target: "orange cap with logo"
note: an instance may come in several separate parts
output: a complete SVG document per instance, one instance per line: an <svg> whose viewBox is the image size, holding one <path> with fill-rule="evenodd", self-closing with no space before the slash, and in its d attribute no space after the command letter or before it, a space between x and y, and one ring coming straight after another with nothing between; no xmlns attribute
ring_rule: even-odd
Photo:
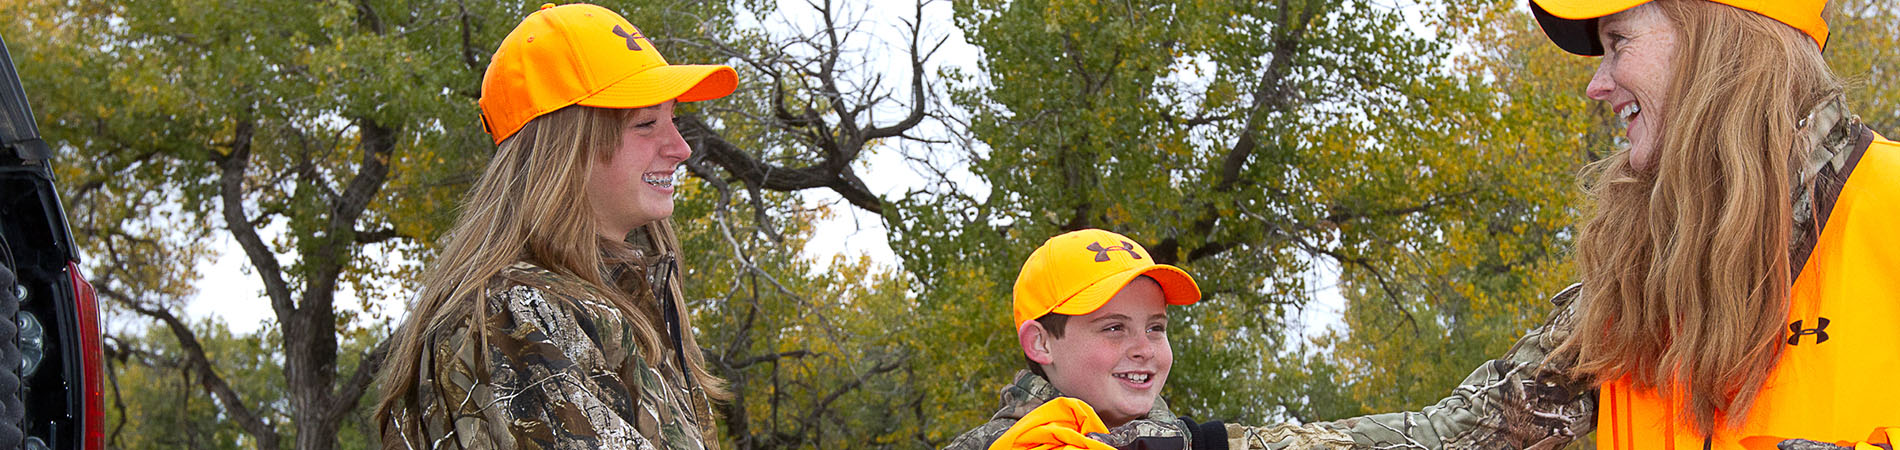
<svg viewBox="0 0 1900 450"><path fill-rule="evenodd" d="M1099 229L1085 229L1066 233L1050 238L1027 259L1014 285L1013 317L1016 326L1051 313L1070 315L1085 315L1098 309L1136 277L1146 275L1159 283L1167 304L1185 305L1197 302L1201 296L1199 288L1190 276L1177 267L1155 263L1145 249L1123 235Z"/></svg>
<svg viewBox="0 0 1900 450"><path fill-rule="evenodd" d="M1605 52L1597 37L1597 19L1647 3L1653 0L1531 0L1531 9L1546 35L1562 49L1575 54L1587 56L1600 56ZM1795 28L1811 37L1819 47L1825 49L1830 29L1821 15L1827 0L1707 0L1760 14Z"/></svg>
<svg viewBox="0 0 1900 450"><path fill-rule="evenodd" d="M737 80L735 70L725 65L669 65L645 35L619 14L597 5L579 4L556 6L550 3L526 17L503 41L485 73L479 103L485 128L498 144L513 135L534 118L574 104L607 108L640 108L675 100L686 102L715 99L726 96L736 88Z"/></svg>

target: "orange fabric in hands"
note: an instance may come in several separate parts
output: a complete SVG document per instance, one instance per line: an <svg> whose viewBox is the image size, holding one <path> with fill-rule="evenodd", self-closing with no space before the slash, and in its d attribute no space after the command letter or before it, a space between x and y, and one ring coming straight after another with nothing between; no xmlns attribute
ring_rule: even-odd
<svg viewBox="0 0 1900 450"><path fill-rule="evenodd" d="M1085 433L1107 433L1107 427L1094 410L1084 401L1067 397L1058 397L1037 408L1018 421L988 448L992 450L1115 450L1113 446L1088 438Z"/></svg>
<svg viewBox="0 0 1900 450"><path fill-rule="evenodd" d="M1855 450L1893 450L1895 442L1900 442L1900 427L1885 427L1876 430L1866 441L1855 446Z"/></svg>

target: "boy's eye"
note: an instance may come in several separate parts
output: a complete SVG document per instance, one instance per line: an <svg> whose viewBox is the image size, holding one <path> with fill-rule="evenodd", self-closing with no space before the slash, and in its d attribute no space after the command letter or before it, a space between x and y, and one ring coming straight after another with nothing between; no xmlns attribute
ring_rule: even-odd
<svg viewBox="0 0 1900 450"><path fill-rule="evenodd" d="M1149 332L1164 333L1166 332L1166 325L1162 324L1158 324L1149 327Z"/></svg>
<svg viewBox="0 0 1900 450"><path fill-rule="evenodd" d="M1112 324L1104 327L1103 331L1112 332L1118 331L1122 331L1125 327L1121 324Z"/></svg>
<svg viewBox="0 0 1900 450"><path fill-rule="evenodd" d="M647 120L649 121L639 122L634 125L635 128L645 129L650 128L658 123L654 120Z"/></svg>

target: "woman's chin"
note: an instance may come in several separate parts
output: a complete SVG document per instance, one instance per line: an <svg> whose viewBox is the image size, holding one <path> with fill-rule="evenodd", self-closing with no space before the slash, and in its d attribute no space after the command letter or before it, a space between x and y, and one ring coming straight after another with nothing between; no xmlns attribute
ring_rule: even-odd
<svg viewBox="0 0 1900 450"><path fill-rule="evenodd" d="M1649 170L1654 161L1654 148L1646 143L1639 144L1633 144L1630 152L1629 163L1632 168L1640 172Z"/></svg>

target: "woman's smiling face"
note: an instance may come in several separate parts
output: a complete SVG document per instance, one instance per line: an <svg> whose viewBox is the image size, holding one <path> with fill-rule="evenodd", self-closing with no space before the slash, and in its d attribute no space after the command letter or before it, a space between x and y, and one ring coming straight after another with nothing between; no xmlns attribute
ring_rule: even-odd
<svg viewBox="0 0 1900 450"><path fill-rule="evenodd" d="M1598 20L1598 38L1605 50L1598 68L1585 91L1589 98L1608 103L1614 113L1626 123L1631 166L1640 171L1647 171L1656 159L1655 153L1662 137L1664 111L1670 106L1667 97L1675 67L1675 57L1679 32L1678 28L1652 1Z"/></svg>

